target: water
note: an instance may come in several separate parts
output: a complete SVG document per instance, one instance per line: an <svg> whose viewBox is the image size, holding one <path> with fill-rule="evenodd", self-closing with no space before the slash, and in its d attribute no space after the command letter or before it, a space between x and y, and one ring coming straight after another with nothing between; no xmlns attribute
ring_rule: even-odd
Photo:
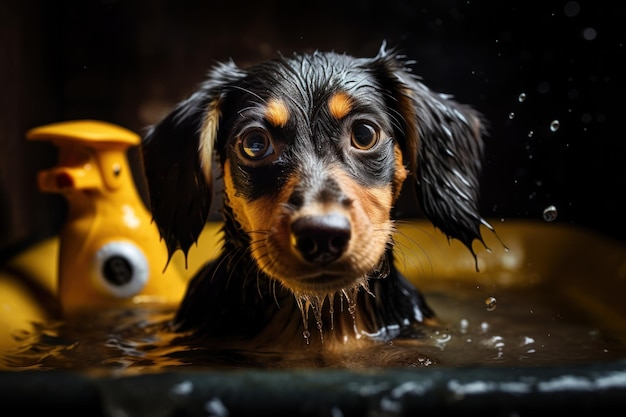
<svg viewBox="0 0 626 417"><path fill-rule="evenodd" d="M549 205L551 206L546 207L543 212L543 217L545 221L550 222L556 220L558 214L558 210L557 209L554 205Z"/></svg>
<svg viewBox="0 0 626 417"><path fill-rule="evenodd" d="M495 310L495 309L497 305L497 299L494 297L491 296L485 299L486 310L491 311ZM463 322L466 323L466 320Z"/></svg>
<svg viewBox="0 0 626 417"><path fill-rule="evenodd" d="M549 288L512 289L498 292L496 309L496 297L480 298L476 295L480 289L468 285L463 288L457 288L452 298L444 289L429 294L430 305L449 323L445 330L453 337L443 345L426 346L419 351L436 359L440 365L455 366L538 366L567 365L600 361L608 361L624 358L626 354L626 328L622 334L615 334L598 326L581 311L559 299L555 289Z"/></svg>
<svg viewBox="0 0 626 417"><path fill-rule="evenodd" d="M251 368L330 368L383 366L392 367L486 367L509 366L535 367L618 360L626 357L626 334L616 334L596 324L582 311L558 298L556 289L513 288L501 290L486 299L481 289L470 283L432 282L423 290L427 300L439 317L440 325L424 326L422 334L412 339L400 339L387 343L372 343L351 351L322 354L318 348L308 345L309 339L323 336L314 326L302 338L302 349L286 352L263 350L243 349L224 340L202 340L173 331L171 321L175 310L160 308L106 311L96 315L38 326L34 331L15 335L19 348L0 354L0 368L12 370L46 371L59 369L82 371L97 375L108 374L123 375L185 369L217 370ZM334 329L324 329L325 336Z"/></svg>

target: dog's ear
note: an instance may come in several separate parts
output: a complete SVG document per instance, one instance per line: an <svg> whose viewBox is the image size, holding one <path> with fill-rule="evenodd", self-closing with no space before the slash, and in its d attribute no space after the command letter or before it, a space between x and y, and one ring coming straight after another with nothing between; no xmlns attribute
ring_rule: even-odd
<svg viewBox="0 0 626 417"><path fill-rule="evenodd" d="M217 134L220 117L220 104L230 84L243 76L243 72L238 69L233 62L220 64L210 71L206 79L197 91L181 103L159 123L149 128L142 144L143 162L148 188L151 210L162 238L166 243L170 257L177 249L181 249L186 256L191 245L195 243L208 218L212 195L212 163L214 158L213 149Z"/></svg>
<svg viewBox="0 0 626 417"><path fill-rule="evenodd" d="M475 257L471 244L476 238L484 244L480 229L481 225L494 229L479 215L479 182L482 168L484 123L480 114L470 107L458 103L446 95L433 92L412 74L400 57L386 50L384 44L375 60L384 71L387 83L384 87L392 94L389 104L399 116L396 123L400 128L397 133L406 163L415 177L416 195L422 211L431 222L449 237L458 239L468 247Z"/></svg>

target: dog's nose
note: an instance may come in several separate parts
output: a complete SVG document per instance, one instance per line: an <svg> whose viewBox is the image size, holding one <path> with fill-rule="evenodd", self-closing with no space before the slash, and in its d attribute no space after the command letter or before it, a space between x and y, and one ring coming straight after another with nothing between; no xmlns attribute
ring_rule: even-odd
<svg viewBox="0 0 626 417"><path fill-rule="evenodd" d="M314 216L303 216L292 223L291 228L291 232L292 244L306 261L318 263L328 263L340 257L347 247L351 236L351 227L349 219L343 215L338 213L327 214Z"/></svg>

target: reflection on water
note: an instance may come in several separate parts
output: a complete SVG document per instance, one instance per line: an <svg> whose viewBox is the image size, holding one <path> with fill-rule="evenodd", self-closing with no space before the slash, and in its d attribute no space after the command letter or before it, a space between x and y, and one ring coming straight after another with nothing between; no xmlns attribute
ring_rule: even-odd
<svg viewBox="0 0 626 417"><path fill-rule="evenodd" d="M612 334L586 321L584 313L567 306L555 304L553 296L547 291L511 289L497 292L497 308L485 308L485 298L476 296L475 287L458 285L453 289L426 291L425 296L444 324L438 327L426 327L422 334L413 339L404 339L343 353L325 354L303 341L303 350L286 352L263 350L244 350L234 345L230 346L222 340L202 340L174 332L170 322L175 311L154 308L103 312L97 315L37 327L35 332L15 335L20 347L10 352L3 352L0 361L2 368L13 370L44 370L67 369L100 373L129 374L161 371L183 366L189 369L206 369L324 367L367 367L374 363L384 363L391 367L456 366L536 366L610 361L626 357L626 338L624 334ZM371 358L385 358L377 362Z"/></svg>

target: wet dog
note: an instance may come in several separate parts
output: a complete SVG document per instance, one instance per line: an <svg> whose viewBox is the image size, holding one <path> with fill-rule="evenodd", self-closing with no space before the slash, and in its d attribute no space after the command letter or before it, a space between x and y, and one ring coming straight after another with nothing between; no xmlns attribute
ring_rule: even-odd
<svg viewBox="0 0 626 417"><path fill-rule="evenodd" d="M313 344L326 347L347 345L360 340L386 341L414 334L435 316L418 290L399 273L394 264L394 206L408 177L414 184L419 207L430 221L451 238L457 238L469 248L475 239L482 241L480 227L487 224L478 213L479 180L483 150L483 123L477 111L427 87L409 70L409 61L383 46L373 59L321 52L278 58L243 69L230 62L214 66L198 89L145 135L143 154L153 216L171 254L180 248L186 255L205 225L213 196L214 164L218 162L224 188L222 252L193 278L175 319L179 330L207 336L253 340L262 345L305 346Z"/></svg>

